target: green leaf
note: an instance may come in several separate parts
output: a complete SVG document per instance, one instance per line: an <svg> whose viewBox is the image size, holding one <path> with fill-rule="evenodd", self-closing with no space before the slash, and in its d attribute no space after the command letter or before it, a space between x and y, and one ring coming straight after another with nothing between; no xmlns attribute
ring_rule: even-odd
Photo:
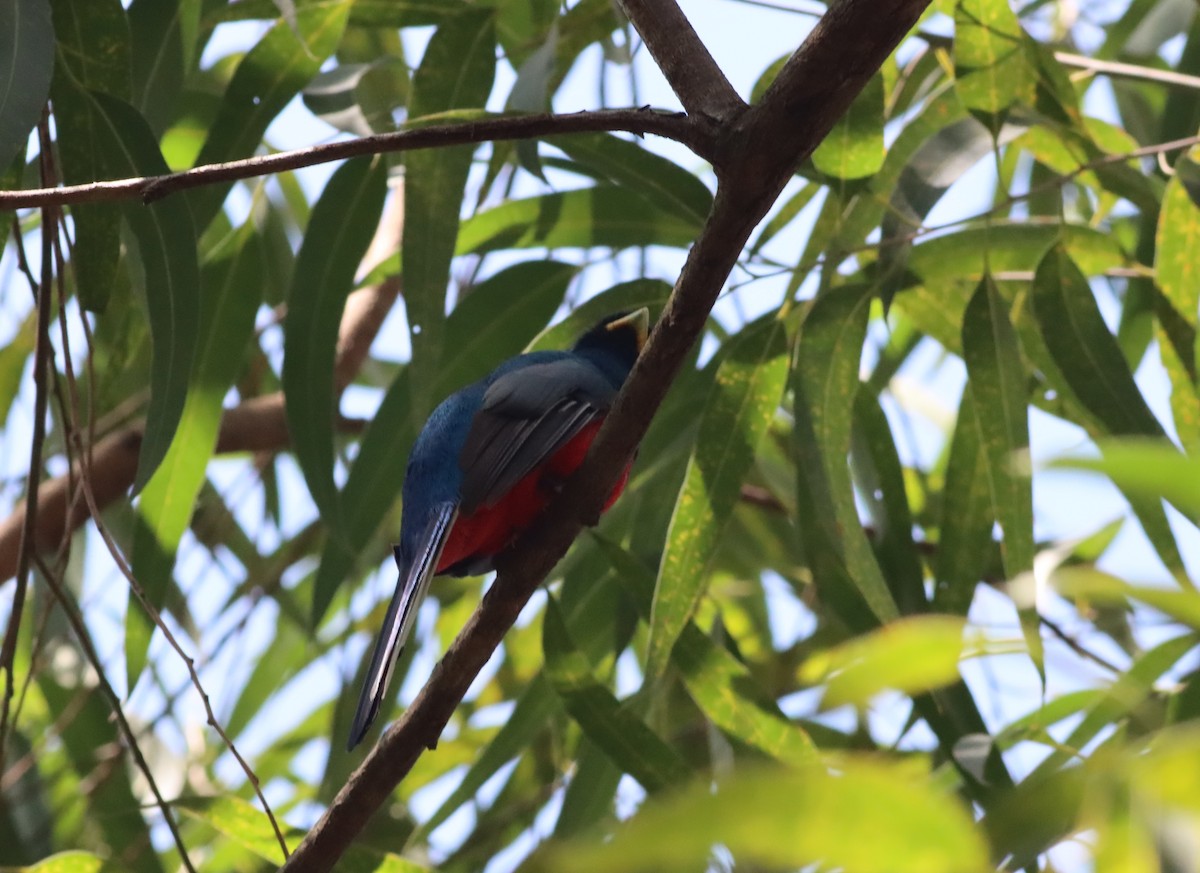
<svg viewBox="0 0 1200 873"><path fill-rule="evenodd" d="M1027 378L1023 366L1018 338L1009 318L1007 307L990 274L986 274L963 315L962 346L972 393L972 409L977 419L986 461L985 470L994 515L1003 532L1001 551L1006 578L1013 579L1032 570L1035 550L1033 529L1032 478L1019 468L1027 462L1029 447ZM1038 673L1045 682L1044 655L1036 606L1018 604L1022 628Z"/></svg>
<svg viewBox="0 0 1200 873"><path fill-rule="evenodd" d="M825 683L827 687L822 703L822 708L832 708L846 704L865 706L879 693L891 689L910 695L943 687L959 680L958 664L964 652L965 619L944 615L927 615L903 618L875 631L809 657L800 668L800 679L807 684Z"/></svg>
<svg viewBox="0 0 1200 873"><path fill-rule="evenodd" d="M480 254L499 249L587 247L597 246L624 248L632 246L657 245L685 248L693 244L701 222L682 218L657 206L637 192L624 187L601 185L590 188L509 201L464 221L459 232L457 254Z"/></svg>
<svg viewBox="0 0 1200 873"><path fill-rule="evenodd" d="M226 90L216 118L209 127L207 138L196 160L196 166L249 157L257 149L270 123L313 77L340 42L352 5L348 0L310 4L297 9L295 29L285 21L278 21L241 60ZM216 214L231 188L230 183L193 189L187 195L197 227L205 228Z"/></svg>
<svg viewBox="0 0 1200 873"><path fill-rule="evenodd" d="M0 166L6 166L17 156L24 155L29 134L36 125L49 95L54 66L55 34L48 0L11 0L0 5Z"/></svg>
<svg viewBox="0 0 1200 873"><path fill-rule="evenodd" d="M711 639L689 619L671 652L672 663L676 667L689 694L706 717L731 738L758 749L782 762L799 766L813 761L816 755L815 746L801 727L784 716L766 691L761 688L745 664ZM618 579L633 599L643 620L649 622L653 600L655 579L650 570L620 546L601 536L594 536L611 563Z"/></svg>
<svg viewBox="0 0 1200 873"><path fill-rule="evenodd" d="M1174 342L1175 333L1160 317L1158 330L1159 348L1171 382L1171 407L1181 442L1190 452L1200 452L1200 392L1197 388L1197 365L1196 356L1197 314L1200 309L1200 209L1188 194L1184 184L1177 176L1167 186L1159 216L1155 249L1155 267L1158 285L1171 309L1182 323L1184 342Z"/></svg>
<svg viewBox="0 0 1200 873"><path fill-rule="evenodd" d="M126 100L131 93L129 24L119 0L61 0L52 4L58 43L58 54L52 93L58 150L65 184L78 184L122 176L119 166L106 166L102 130L97 126L88 91L101 91ZM104 311L117 280L120 254L120 208L116 203L73 204L70 209L75 231L71 255L78 296L84 309L96 312Z"/></svg>
<svg viewBox="0 0 1200 873"><path fill-rule="evenodd" d="M954 55L957 92L964 105L996 133L1003 122L1004 115L1019 100L1031 97L1034 75L1029 66L1024 49L1025 35L1007 0L959 0L955 10L955 26Z"/></svg>
<svg viewBox="0 0 1200 873"><path fill-rule="evenodd" d="M991 550L994 515L991 498L990 480L986 473L988 457L983 444L980 421L975 412L972 387L969 382L964 388L954 432L951 442L944 483L941 494L942 506L939 526L940 534L935 561L936 586L933 606L940 611L965 615L970 607L976 585L982 578Z"/></svg>
<svg viewBox="0 0 1200 873"><path fill-rule="evenodd" d="M191 519L196 499L204 482L207 465L215 449L225 395L240 370L247 344L252 342L255 317L261 299L263 256L252 220L216 251L203 276L206 291L200 303L197 351L179 426L161 465L147 483L136 506L140 522L133 535L132 568L148 600L160 611L166 599L178 545ZM139 608L128 611L126 631L126 656L128 687L133 688L142 671L154 625Z"/></svg>
<svg viewBox="0 0 1200 873"><path fill-rule="evenodd" d="M798 340L793 378L797 463L798 517L814 576L825 600L852 626L863 627L898 617L898 610L862 529L846 458L851 444L853 398L859 387L858 373L872 297L870 286L850 285L831 288L816 298L804 320Z"/></svg>
<svg viewBox="0 0 1200 873"><path fill-rule="evenodd" d="M991 869L984 839L975 829L970 815L949 795L939 792L915 769L847 759L838 763L836 776L817 766L797 771L741 768L714 789L708 778L657 802L647 803L607 841L592 840L552 844L526 862L533 871L668 871L705 869L715 845L723 846L741 867L788 869L814 866L854 873L966 873Z"/></svg>
<svg viewBox="0 0 1200 873"><path fill-rule="evenodd" d="M869 81L831 131L812 154L813 165L821 172L838 179L849 180L858 179L873 175L881 169L885 158L884 139L884 85L882 75L876 74Z"/></svg>
<svg viewBox="0 0 1200 873"><path fill-rule="evenodd" d="M63 851L50 856L33 865L20 868L0 868L5 873L117 873L121 869L111 862L85 851Z"/></svg>
<svg viewBox="0 0 1200 873"><path fill-rule="evenodd" d="M205 824L265 861L278 865L285 861L270 823L263 812L244 800L227 795L213 798L182 797L175 800L172 804L186 815ZM361 846L351 846L338 862L338 870L350 873L423 873L427 868L394 854L371 851ZM285 824L281 826L289 843L293 847L300 842L304 833Z"/></svg>
<svg viewBox="0 0 1200 873"><path fill-rule="evenodd" d="M374 234L386 195L386 165L381 158L348 160L333 175L314 208L297 257L285 327L284 360L282 377L289 431L297 459L317 507L328 520L338 518L338 496L334 478L335 349L342 312L360 262Z"/></svg>
<svg viewBox="0 0 1200 873"><path fill-rule="evenodd" d="M618 787L623 773L602 750L584 736L577 747L575 769L563 795L562 805L555 824L554 837L563 839L586 831L600 821L612 815Z"/></svg>
<svg viewBox="0 0 1200 873"><path fill-rule="evenodd" d="M1043 258L1037 269L1033 284L1033 308L1048 349L1067 382L1087 409L1114 435L1136 435L1163 436L1162 430L1138 388L1115 339L1107 329L1086 279L1064 249L1057 244Z"/></svg>
<svg viewBox="0 0 1200 873"><path fill-rule="evenodd" d="M635 191L665 212L674 214L684 220L700 223L706 219L712 204L712 194L695 174L631 141L606 133L552 137L547 141L560 149L595 176Z"/></svg>
<svg viewBox="0 0 1200 873"><path fill-rule="evenodd" d="M153 349L150 383L151 394L134 486L135 492L141 489L157 469L170 445L184 407L196 344L199 309L199 273L196 250L196 234L186 202L179 198L166 198L148 206L134 201L125 203L121 210L136 239L148 290L146 298ZM117 98L98 91L91 94L105 165L119 177L150 176L169 172L145 119L132 106Z"/></svg>
<svg viewBox="0 0 1200 873"><path fill-rule="evenodd" d="M770 316L755 326L744 329L729 346L718 366L713 390L700 416L700 430L673 514L657 578L645 666L648 679L661 676L669 660L673 646L703 594L721 534L739 498L741 485L754 461L757 448L778 408L788 371L788 343L783 323Z"/></svg>
<svg viewBox="0 0 1200 873"><path fill-rule="evenodd" d="M1092 603L1126 608L1130 599L1137 600L1193 630L1200 630L1200 593L1195 590L1172 590L1131 584L1098 569L1082 566L1059 567L1052 575L1050 581L1055 590L1065 597L1076 598Z"/></svg>
<svg viewBox="0 0 1200 873"><path fill-rule="evenodd" d="M94 686L63 687L55 682L47 671L36 675L37 685L52 713L71 712L72 717L63 724L59 736L66 753L66 764L90 790L82 792L81 801L86 803L99 833L108 846L119 847L121 868L132 873L162 873L163 867L151 842L150 830L143 816L140 804L131 787L133 776L124 754L100 759L101 750L120 748L120 737L106 697ZM96 779L96 770L102 759L108 771L108 778Z"/></svg>
<svg viewBox="0 0 1200 873"><path fill-rule="evenodd" d="M179 99L184 82L185 71L192 70L201 0L135 0L129 7L128 18L132 41L133 102L145 116L154 130L160 134L179 114Z"/></svg>
<svg viewBox="0 0 1200 873"><path fill-rule="evenodd" d="M1167 440L1108 440L1099 442L1102 458L1066 458L1057 460L1053 466L1092 470L1108 476L1122 491L1153 501L1166 499L1195 525L1200 526L1200 458L1186 458Z"/></svg>
<svg viewBox="0 0 1200 873"><path fill-rule="evenodd" d="M547 675L566 708L588 737L620 767L637 779L650 794L684 782L690 777L690 768L674 749L660 738L633 712L628 703L623 704L595 678L588 660L574 645L556 600L550 597L544 618L543 639Z"/></svg>

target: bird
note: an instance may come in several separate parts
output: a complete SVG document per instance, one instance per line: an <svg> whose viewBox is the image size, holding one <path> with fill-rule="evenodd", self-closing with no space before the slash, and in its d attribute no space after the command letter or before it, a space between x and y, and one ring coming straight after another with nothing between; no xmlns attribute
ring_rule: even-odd
<svg viewBox="0 0 1200 873"><path fill-rule="evenodd" d="M527 352L504 361L484 378L455 392L436 407L421 430L410 455L402 488L402 511L399 542L392 551L400 575L373 651L349 734L348 751L360 743L381 709L397 659L410 633L433 576L477 576L493 570L496 556L532 522L581 463L649 335L649 311L644 308L606 316L583 334L569 350ZM605 511L616 501L629 478L628 464L606 501Z"/></svg>

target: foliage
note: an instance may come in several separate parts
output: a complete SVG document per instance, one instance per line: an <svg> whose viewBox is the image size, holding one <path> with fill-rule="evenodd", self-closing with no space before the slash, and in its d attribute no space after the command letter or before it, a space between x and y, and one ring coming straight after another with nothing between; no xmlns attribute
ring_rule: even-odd
<svg viewBox="0 0 1200 873"><path fill-rule="evenodd" d="M425 753L338 869L840 869L851 871L1030 869L1185 870L1200 827L1200 593L1195 575L1200 548L1200 145L1200 15L1183 0L1064 4L938 0L795 177L740 259L728 292L642 443L625 497L561 561L432 751ZM42 243L49 211L17 210L0 275L0 377L6 513L35 483L58 476L74 500L103 503L97 523L41 538L27 601L9 577L2 673L11 702L0 731L0 869L178 870L182 849L204 870L269 870L309 827L363 757L343 750L367 639L382 619L405 457L426 414L439 399L524 348L560 347L598 315L647 304L657 315L712 203L713 173L678 147L595 133L357 158L332 168L205 186L152 203L72 203L61 230L62 262ZM646 75L635 35L609 0L416 3L405 0L17 0L0 11L0 157L4 190L149 175L272 152L298 128L313 142L337 130L362 135L509 109L564 107L594 87L593 109L624 105L612 81ZM394 683L408 702L476 604L485 579L439 580ZM37 314L27 289L54 275L49 429L41 468L29 470ZM0 529L5 575L16 576L18 527ZM38 149L38 113L51 100L53 160ZM111 464L66 480L86 443ZM370 339L396 308L365 361L346 349L353 330ZM783 64L760 57L759 97ZM781 8L765 15L792 30L809 19ZM369 328L355 300L381 310ZM106 499L101 478L127 476Z"/></svg>

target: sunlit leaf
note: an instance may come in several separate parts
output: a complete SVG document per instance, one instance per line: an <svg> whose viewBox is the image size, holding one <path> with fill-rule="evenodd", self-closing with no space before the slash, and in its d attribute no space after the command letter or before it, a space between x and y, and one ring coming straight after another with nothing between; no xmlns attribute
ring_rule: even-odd
<svg viewBox="0 0 1200 873"><path fill-rule="evenodd" d="M382 160L359 159L346 162L333 176L315 207L299 252L289 300L289 315L286 326L284 367L282 376L289 426L296 455L315 501L324 514L337 518L337 492L333 481L334 377L335 345L342 311L360 260L374 233L386 194L386 174Z"/></svg>
<svg viewBox="0 0 1200 873"><path fill-rule="evenodd" d="M934 790L910 769L847 761L838 763L838 775L829 775L816 766L796 772L742 769L713 789L708 780L643 808L606 843L570 842L550 846L530 859L531 870L612 871L671 871L702 869L716 846L722 846L740 864L774 868L799 868L815 863L853 873L966 873L990 869L985 842L973 828L970 815L951 798Z"/></svg>
<svg viewBox="0 0 1200 873"><path fill-rule="evenodd" d="M722 531L738 499L742 483L779 404L788 369L787 335L781 322L770 317L754 329L746 329L728 349L717 369L713 393L700 415L700 429L675 508L658 574L646 659L646 673L655 678L663 672L675 643L703 592Z"/></svg>

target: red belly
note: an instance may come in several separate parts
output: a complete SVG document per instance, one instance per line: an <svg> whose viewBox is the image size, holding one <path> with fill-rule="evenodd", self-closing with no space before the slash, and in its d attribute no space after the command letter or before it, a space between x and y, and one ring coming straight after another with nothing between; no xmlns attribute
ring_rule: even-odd
<svg viewBox="0 0 1200 873"><path fill-rule="evenodd" d="M598 420L587 425L544 464L529 474L493 506L481 508L470 516L459 516L451 530L437 567L438 574L469 557L497 555L544 509L554 495L552 483L563 481L580 466L602 422ZM630 471L627 465L605 504L606 512L624 490Z"/></svg>

